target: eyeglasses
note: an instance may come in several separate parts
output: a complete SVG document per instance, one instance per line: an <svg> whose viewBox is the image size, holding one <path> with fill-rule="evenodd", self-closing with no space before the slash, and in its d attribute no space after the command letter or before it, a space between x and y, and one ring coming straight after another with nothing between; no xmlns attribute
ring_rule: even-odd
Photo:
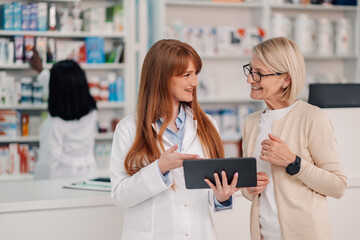
<svg viewBox="0 0 360 240"><path fill-rule="evenodd" d="M250 64L245 64L247 65L243 65L243 70L246 77L248 77L250 73L254 82L260 83L262 77L271 76L278 76L287 73L282 73L276 72L278 73L268 74L264 75L258 72L252 72L251 69Z"/></svg>

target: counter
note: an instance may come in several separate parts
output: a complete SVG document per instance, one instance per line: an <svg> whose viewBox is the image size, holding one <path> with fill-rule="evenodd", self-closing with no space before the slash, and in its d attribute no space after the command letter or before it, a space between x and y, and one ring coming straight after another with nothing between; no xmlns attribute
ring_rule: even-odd
<svg viewBox="0 0 360 240"><path fill-rule="evenodd" d="M38 181L30 181L0 182L0 225L1 233L0 238L8 240L26 239L47 240L74 239L79 240L120 239L123 220L123 210L113 204L109 192L67 189L61 187L70 182L75 182L78 180L40 180Z"/></svg>

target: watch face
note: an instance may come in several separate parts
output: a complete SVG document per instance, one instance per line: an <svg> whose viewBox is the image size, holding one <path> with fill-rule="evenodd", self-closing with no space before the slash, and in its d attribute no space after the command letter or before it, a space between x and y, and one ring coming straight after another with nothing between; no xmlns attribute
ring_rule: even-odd
<svg viewBox="0 0 360 240"><path fill-rule="evenodd" d="M293 175L299 172L300 168L300 166L293 163L291 164L287 167L287 172L291 175Z"/></svg>

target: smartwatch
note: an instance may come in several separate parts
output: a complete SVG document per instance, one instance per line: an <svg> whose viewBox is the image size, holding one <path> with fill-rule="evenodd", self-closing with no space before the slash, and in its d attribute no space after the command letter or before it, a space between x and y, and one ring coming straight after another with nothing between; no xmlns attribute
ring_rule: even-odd
<svg viewBox="0 0 360 240"><path fill-rule="evenodd" d="M291 163L286 167L286 171L289 175L293 175L297 174L300 170L301 163L301 159L300 157L296 155L296 157L295 161Z"/></svg>

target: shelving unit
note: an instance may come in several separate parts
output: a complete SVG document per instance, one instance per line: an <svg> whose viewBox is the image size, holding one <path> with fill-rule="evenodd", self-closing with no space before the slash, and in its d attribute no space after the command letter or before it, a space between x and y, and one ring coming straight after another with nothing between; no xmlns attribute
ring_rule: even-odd
<svg viewBox="0 0 360 240"><path fill-rule="evenodd" d="M51 31L13 31L1 30L0 35L0 36L4 36L25 35L30 35L36 37L44 37L65 38L72 38L72 39L76 38L95 37L99 37L117 39L126 37L126 34L122 33L104 33L72 32ZM111 0L106 0L109 1Z"/></svg>
<svg viewBox="0 0 360 240"><path fill-rule="evenodd" d="M146 0L107 0L103 1L83 0L58 0L46 2L67 3L71 3L80 2L81 9L101 7L114 5L118 3L122 4L124 8L124 15L125 31L121 33L100 33L78 32L46 31L10 31L0 30L0 38L12 37L18 35L24 36L28 35L36 37L47 37L56 39L79 40L89 37L100 37L104 38L106 44L113 42L121 42L125 44L124 53L124 63L112 63L96 64L80 63L80 65L85 71L87 75L100 73L115 72L125 79L125 102L97 102L99 121L113 119L118 119L135 111L137 92L137 84L139 80L139 72L143 57L146 53L147 47L147 5ZM0 65L0 71L5 71L11 75L16 77L27 76L35 76L35 73L26 62L21 64ZM31 105L0 106L0 110L20 110L36 115L43 111L47 111L47 104ZM8 138L0 137L0 145L11 143L28 143L32 145L38 145L39 140L39 136L24 137ZM95 142L111 144L113 137L113 132L108 133L100 133L95 136ZM14 175L4 174L0 176L0 180L31 180L33 176L25 175ZM43 64L43 67L50 69L53 64ZM5 0L2 4L13 2L10 0ZM101 170L103 175L107 170Z"/></svg>
<svg viewBox="0 0 360 240"><path fill-rule="evenodd" d="M297 4L283 3L285 4L270 4L270 7L273 9L291 10L295 10L304 11L304 10L309 11L322 11L326 12L337 11L344 11L355 12L357 11L357 7L355 6L350 6L330 5L315 5L309 4L305 5Z"/></svg>
<svg viewBox="0 0 360 240"><path fill-rule="evenodd" d="M38 143L39 141L39 137L37 136L31 136L27 137L14 137L16 138L2 137L0 139L0 143ZM99 141L100 140L104 141L105 140L112 140L113 138L113 133L100 133L95 136L95 140Z"/></svg>
<svg viewBox="0 0 360 240"><path fill-rule="evenodd" d="M219 2L201 1L176 1L170 0L165 3L169 6L187 6L206 7L211 7L218 8L216 7L233 8L262 8L263 4L259 2L249 2L237 3L233 3L229 2L229 3L224 2L224 3Z"/></svg>
<svg viewBox="0 0 360 240"><path fill-rule="evenodd" d="M316 54L304 54L304 58L306 63L307 73L312 76L320 76L319 79L325 74L335 77L328 82L341 81L343 83L345 78L349 82L360 82L360 55L359 47L360 41L360 10L359 6L324 6L320 5L272 4L271 0L253 1L237 3L233 3L190 0L181 1L177 0L160 0L162 4L158 11L159 16L156 23L160 25L158 33L154 38L156 40L166 37L166 25L175 23L177 27L190 25L191 26L212 27L229 26L241 28L248 27L259 27L265 30L266 35L265 39L271 37L271 21L274 14L279 12L288 17L293 18L302 13L308 14L310 18L317 19L322 17L326 17L333 21L341 17L350 18L353 24L354 34L353 42L356 43L351 54L343 56L335 55L327 56ZM243 73L242 65L247 64L250 60L252 56L238 54L217 52L217 54L199 54L203 61L203 67L200 74L206 73L200 81L207 81L209 75L215 83L216 94L211 93L209 97L203 96L199 96L199 102L204 109L221 107L228 108L239 107L239 112L241 106L250 106L254 109L260 109L266 107L262 101L254 101L250 99L250 88ZM306 89L301 96L302 100L307 100ZM335 79L338 75L343 76L343 78Z"/></svg>
<svg viewBox="0 0 360 240"><path fill-rule="evenodd" d="M43 104L39 105L26 105L8 106L0 106L0 110L46 110L47 108L47 104ZM99 109L124 109L126 105L125 103L121 102L101 102L101 101L97 103L98 110Z"/></svg>
<svg viewBox="0 0 360 240"><path fill-rule="evenodd" d="M341 17L345 17L352 20L354 32L354 44L352 54L343 56L334 55L326 56L315 54L304 54L307 67L307 73L317 75L321 75L327 73L334 76L343 75L348 82L360 82L360 18L360 6L350 6L328 5L275 4L268 0L234 3L188 0L184 1L162 0L163 8L159 12L161 16L158 22L163 24L161 34L157 36L157 39L164 38L164 30L166 25L175 22L180 22L185 25L200 26L220 26L224 25L240 27L253 26L257 26L265 29L267 39L271 36L271 21L273 14L279 12L288 17L294 17L304 12L314 19L325 17L333 21ZM201 55L204 64L203 71L218 71L219 93L211 102L216 103L218 99L239 99L240 103L249 96L245 75L243 75L241 66L250 60L250 56L232 55L218 53L217 55ZM231 85L231 88L221 86L226 86Z"/></svg>
<svg viewBox="0 0 360 240"><path fill-rule="evenodd" d="M80 63L80 66L85 70L123 70L124 68L124 64L122 63L110 63L98 64L94 64ZM26 63L21 63L23 64L2 65L0 65L0 70L6 69L17 70L29 70L31 69L30 65ZM46 68L50 69L51 68L53 64L43 64L43 67Z"/></svg>

